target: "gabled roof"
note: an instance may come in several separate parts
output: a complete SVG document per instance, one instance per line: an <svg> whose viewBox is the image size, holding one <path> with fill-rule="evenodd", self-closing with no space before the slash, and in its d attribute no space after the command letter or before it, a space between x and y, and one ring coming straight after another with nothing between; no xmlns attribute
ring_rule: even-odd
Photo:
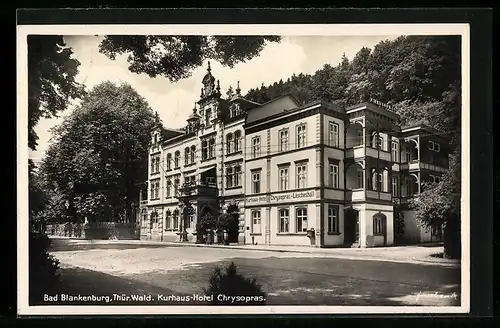
<svg viewBox="0 0 500 328"><path fill-rule="evenodd" d="M248 114L246 123L249 124L256 122L269 117L277 115L277 114L292 110L300 107L300 103L290 94L287 94L283 96L272 100L248 111Z"/></svg>

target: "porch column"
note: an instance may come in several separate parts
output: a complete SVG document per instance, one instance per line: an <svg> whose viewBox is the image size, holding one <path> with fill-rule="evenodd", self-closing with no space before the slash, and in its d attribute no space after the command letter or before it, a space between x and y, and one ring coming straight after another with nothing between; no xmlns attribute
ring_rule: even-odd
<svg viewBox="0 0 500 328"><path fill-rule="evenodd" d="M366 239L367 233L366 224L367 220L366 215L366 211L364 207L358 210L359 230L359 245L362 249L366 247Z"/></svg>

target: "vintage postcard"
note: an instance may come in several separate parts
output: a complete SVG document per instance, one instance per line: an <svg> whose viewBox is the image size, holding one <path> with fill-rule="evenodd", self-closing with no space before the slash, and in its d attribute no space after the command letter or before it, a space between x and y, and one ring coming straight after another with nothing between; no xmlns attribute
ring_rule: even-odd
<svg viewBox="0 0 500 328"><path fill-rule="evenodd" d="M325 24L305 25L19 25L17 31L18 136L18 302L20 315L164 314L283 314L468 313L469 301L469 28L467 24Z"/></svg>

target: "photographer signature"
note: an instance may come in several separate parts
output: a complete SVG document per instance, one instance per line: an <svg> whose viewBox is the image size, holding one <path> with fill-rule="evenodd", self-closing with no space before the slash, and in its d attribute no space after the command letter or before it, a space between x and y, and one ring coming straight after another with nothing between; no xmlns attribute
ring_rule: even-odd
<svg viewBox="0 0 500 328"><path fill-rule="evenodd" d="M431 293L433 292L419 292L416 296L417 301L421 299L422 298L450 298L457 299L458 297L458 295L454 292L450 294L441 294L437 292Z"/></svg>

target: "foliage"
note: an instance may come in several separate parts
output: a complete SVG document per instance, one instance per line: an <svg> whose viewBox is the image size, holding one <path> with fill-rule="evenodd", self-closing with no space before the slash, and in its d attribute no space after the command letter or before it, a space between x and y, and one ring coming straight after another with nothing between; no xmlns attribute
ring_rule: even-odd
<svg viewBox="0 0 500 328"><path fill-rule="evenodd" d="M259 55L267 42L280 42L281 38L277 36L174 36L140 35L107 35L99 47L101 53L114 60L117 55L127 55L130 71L136 73L144 73L151 77L162 75L174 82L191 76L193 70L201 65L205 59L212 59L219 62L225 66L232 67L236 64L247 61Z"/></svg>
<svg viewBox="0 0 500 328"><path fill-rule="evenodd" d="M251 100L262 103L291 92L303 104L320 99L343 105L350 105L373 98L393 105L402 118L401 125L427 123L433 127L458 135L460 115L460 81L461 77L460 38L452 36L403 36L391 41L382 41L372 49L362 47L350 62L344 55L337 66L326 65L312 75L294 74L285 82L281 81L271 85L249 90L245 97Z"/></svg>
<svg viewBox="0 0 500 328"><path fill-rule="evenodd" d="M216 219L211 213L207 213L201 217L197 224L197 230L204 232L208 229L214 229L216 225Z"/></svg>
<svg viewBox="0 0 500 328"><path fill-rule="evenodd" d="M47 252L50 246L50 239L45 234L32 231L30 231L29 248L29 265L28 269L29 275L29 297L30 303L35 302L39 302L43 300L43 295L54 293L55 289L57 289L59 281L59 261L52 255Z"/></svg>
<svg viewBox="0 0 500 328"><path fill-rule="evenodd" d="M450 157L450 168L444 175L439 183L425 184L422 192L416 197L410 200L410 207L415 210L417 221L424 227L428 229L439 226L444 226L445 246L445 253L450 257L455 257L459 256L460 240L459 236L460 224L460 206L461 184L460 159L460 147L457 147Z"/></svg>
<svg viewBox="0 0 500 328"><path fill-rule="evenodd" d="M220 268L215 268L210 278L208 288L204 289L205 296L213 296L212 304L217 305L265 305L266 301L266 294L262 289L261 285L257 284L256 279L249 279L238 273L235 263L232 261L223 274ZM219 300L218 295L230 296L223 300ZM236 298L234 302L230 297L232 296Z"/></svg>
<svg viewBox="0 0 500 328"><path fill-rule="evenodd" d="M116 85L110 82L103 82L92 89L85 97L79 107L58 126L54 128L55 139L48 149L41 168L47 182L47 189L54 191L51 218L63 211L71 222L82 221L83 217L88 217L89 221L102 220L118 220L124 216L131 217L131 204L139 193L138 181L145 181L147 173L147 157L150 140L149 132L155 125L154 116L146 101L128 84ZM69 208L61 208L61 204L67 204Z"/></svg>
<svg viewBox="0 0 500 328"><path fill-rule="evenodd" d="M78 72L79 61L72 57L73 53L71 49L66 46L62 36L54 35L29 35L27 38L28 52L28 145L32 150L36 150L38 137L33 129L42 117L50 118L56 116L58 112L66 109L72 99L80 98L84 93L83 86L76 82L75 78Z"/></svg>

